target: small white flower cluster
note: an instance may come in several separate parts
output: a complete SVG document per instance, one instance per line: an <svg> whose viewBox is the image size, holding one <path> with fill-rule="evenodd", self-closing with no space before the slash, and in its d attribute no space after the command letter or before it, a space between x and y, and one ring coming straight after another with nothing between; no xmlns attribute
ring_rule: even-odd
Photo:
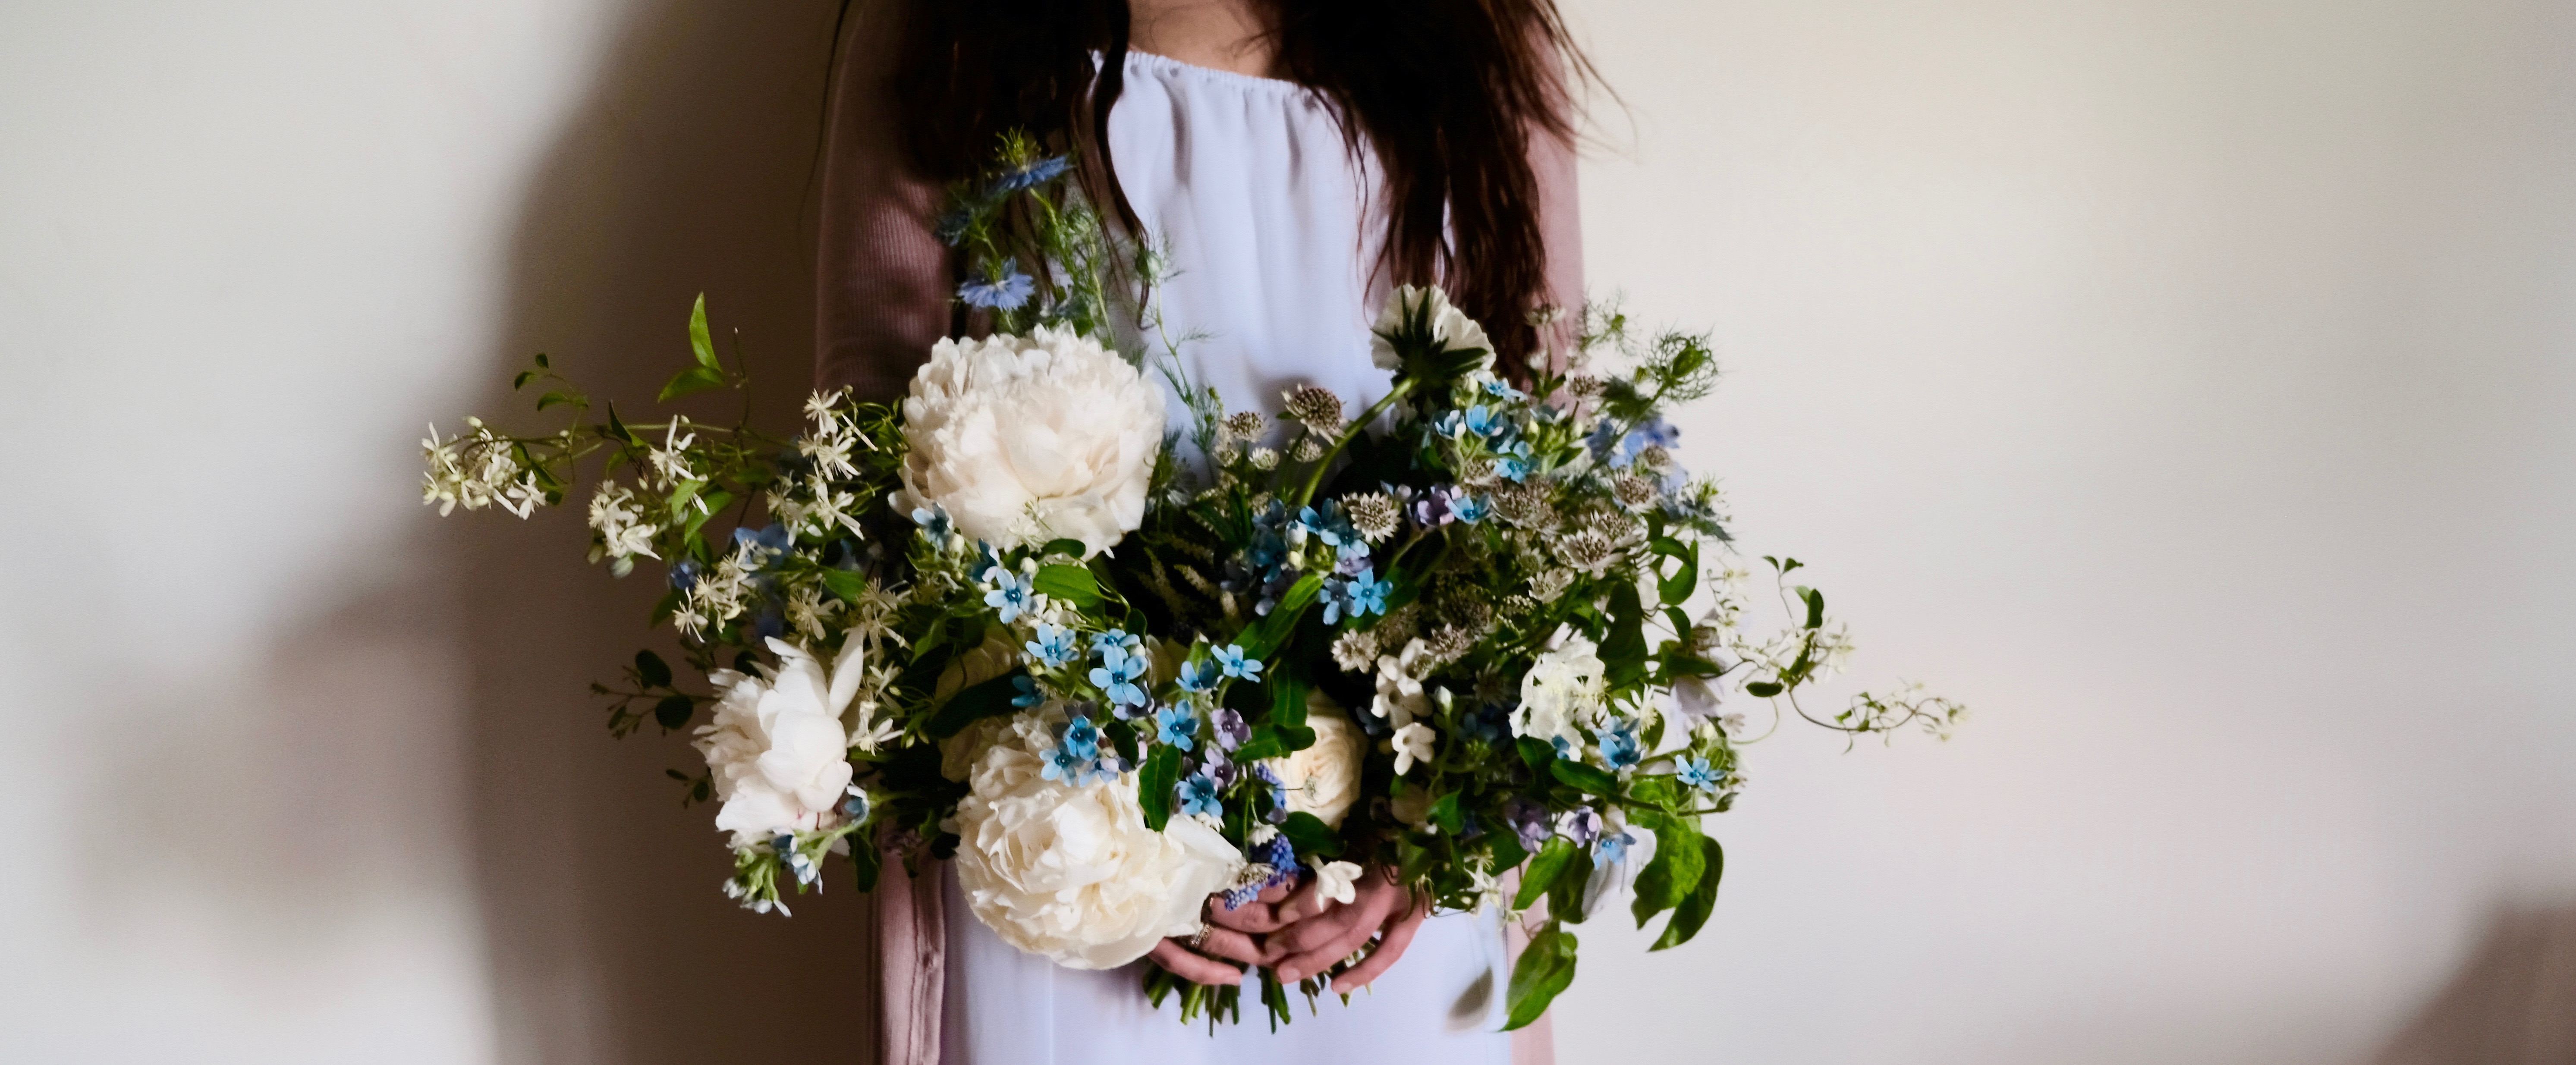
<svg viewBox="0 0 2576 1065"><path fill-rule="evenodd" d="M421 444L429 467L424 476L423 504L436 503L444 517L460 505L470 511L494 505L525 520L546 498L535 473L522 467L513 452L513 442L495 435L479 418L466 419L473 434L441 440L434 424Z"/></svg>
<svg viewBox="0 0 2576 1065"><path fill-rule="evenodd" d="M621 568L631 568L633 557L660 558L653 548L653 540L662 530L660 526L644 520L644 512L633 492L611 480L603 480L595 492L589 508L588 523L599 534L598 549L621 563Z"/></svg>
<svg viewBox="0 0 2576 1065"><path fill-rule="evenodd" d="M811 433L797 441L798 454L812 465L803 478L784 481L784 490L772 490L767 497L768 509L776 520L799 536L828 536L838 529L858 538L865 535L856 515L863 505L855 493L835 486L860 474L853 457L857 447L876 447L839 406L845 392L817 392L810 396L805 409L814 426Z"/></svg>

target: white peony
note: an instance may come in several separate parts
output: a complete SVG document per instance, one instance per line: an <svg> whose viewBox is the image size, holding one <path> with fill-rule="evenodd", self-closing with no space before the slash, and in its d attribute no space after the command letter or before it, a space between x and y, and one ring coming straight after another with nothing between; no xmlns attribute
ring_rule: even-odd
<svg viewBox="0 0 2576 1065"><path fill-rule="evenodd" d="M1488 354L1485 366L1491 367L1492 344L1480 325L1451 303L1440 287L1417 288L1406 285L1397 287L1390 296L1374 329L1371 350L1373 362L1381 370L1402 371L1401 358L1384 336L1400 327L1407 311L1426 299L1429 303L1428 317L1433 337L1446 350L1484 349Z"/></svg>
<svg viewBox="0 0 2576 1065"><path fill-rule="evenodd" d="M1141 523L1150 475L1163 438L1166 410L1160 391L1117 354L1071 331L1042 327L1026 339L1005 334L981 341L942 339L917 374L902 408L908 451L901 473L903 508L944 507L964 534L1003 549L1061 538L1079 539L1091 554L1109 547Z"/></svg>
<svg viewBox="0 0 2576 1065"><path fill-rule="evenodd" d="M1365 737L1338 703L1321 691L1309 691L1307 725L1316 732L1315 742L1306 748L1267 762L1286 790L1288 810L1312 814L1329 827L1338 827L1360 794Z"/></svg>
<svg viewBox="0 0 2576 1065"><path fill-rule="evenodd" d="M1579 635L1570 635L1559 648L1542 652L1522 680L1521 705L1512 712L1510 723L1514 735L1549 740L1562 739L1577 746L1584 742L1583 729L1591 726L1606 703L1606 672L1594 642Z"/></svg>
<svg viewBox="0 0 2576 1065"><path fill-rule="evenodd" d="M954 867L969 910L1007 944L1076 969L1109 969L1140 959L1163 938L1198 932L1206 896L1231 886L1243 862L1239 854L1215 829L1192 817L1173 817L1161 834L1146 829L1133 774L1076 788L1041 776L1043 759L1025 745L1004 742L987 747L970 772L970 793L959 805L953 822L960 837Z"/></svg>
<svg viewBox="0 0 2576 1065"><path fill-rule="evenodd" d="M773 637L767 642L782 660L773 675L763 678L718 669L711 677L722 690L711 724L698 728L693 743L710 766L714 792L722 803L715 826L733 833L733 847L753 846L781 833L832 827L852 773L840 714L854 698L863 675L864 641L853 636L829 671L805 650Z"/></svg>

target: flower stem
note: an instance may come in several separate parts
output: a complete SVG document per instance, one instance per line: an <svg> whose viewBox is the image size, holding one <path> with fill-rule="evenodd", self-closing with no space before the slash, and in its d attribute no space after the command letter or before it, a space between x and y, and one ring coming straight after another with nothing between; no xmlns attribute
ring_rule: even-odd
<svg viewBox="0 0 2576 1065"><path fill-rule="evenodd" d="M1316 463L1307 481L1291 502L1292 508L1301 508L1309 504L1335 459L1370 425L1392 405L1411 391L1415 383L1411 378L1404 378L1397 381L1388 393L1363 413Z"/></svg>

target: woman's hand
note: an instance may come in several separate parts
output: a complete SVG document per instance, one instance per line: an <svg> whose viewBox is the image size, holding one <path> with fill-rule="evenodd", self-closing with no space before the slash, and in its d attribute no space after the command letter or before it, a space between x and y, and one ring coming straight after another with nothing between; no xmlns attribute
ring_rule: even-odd
<svg viewBox="0 0 2576 1065"><path fill-rule="evenodd" d="M1286 886L1274 886L1243 906L1231 909L1225 907L1222 894L1211 894L1203 904L1207 930L1195 948L1186 940L1166 938L1146 956L1167 971L1198 984L1213 986L1231 986L1240 983L1244 970L1214 959L1229 959L1247 964L1261 964L1263 947L1258 937L1281 926L1275 906L1290 896Z"/></svg>
<svg viewBox="0 0 2576 1065"><path fill-rule="evenodd" d="M1397 883L1392 869L1371 868L1353 883L1354 900L1342 904L1322 897L1317 884L1310 881L1293 897L1273 908L1279 927L1263 936L1261 964L1272 967L1284 983L1292 983L1321 971L1361 950L1374 937L1383 936L1360 963L1333 980L1331 990L1346 994L1372 983L1402 956L1430 909Z"/></svg>

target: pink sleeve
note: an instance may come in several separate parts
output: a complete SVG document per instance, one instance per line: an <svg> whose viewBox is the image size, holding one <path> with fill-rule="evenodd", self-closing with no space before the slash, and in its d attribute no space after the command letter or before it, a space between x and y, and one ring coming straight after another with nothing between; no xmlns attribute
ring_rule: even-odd
<svg viewBox="0 0 2576 1065"><path fill-rule="evenodd" d="M869 1L854 9L830 115L823 182L818 272L817 387L851 386L864 401L900 398L913 372L950 327L951 253L934 235L943 196L940 188L914 175L899 141L887 80L893 65L895 6Z"/></svg>

